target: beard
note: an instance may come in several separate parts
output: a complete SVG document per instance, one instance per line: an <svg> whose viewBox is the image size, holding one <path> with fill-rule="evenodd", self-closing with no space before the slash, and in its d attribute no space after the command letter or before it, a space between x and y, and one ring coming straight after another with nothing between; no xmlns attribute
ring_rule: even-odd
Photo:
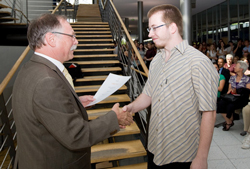
<svg viewBox="0 0 250 169"><path fill-rule="evenodd" d="M73 45L70 49L71 51L76 49L77 47L77 45Z"/></svg>

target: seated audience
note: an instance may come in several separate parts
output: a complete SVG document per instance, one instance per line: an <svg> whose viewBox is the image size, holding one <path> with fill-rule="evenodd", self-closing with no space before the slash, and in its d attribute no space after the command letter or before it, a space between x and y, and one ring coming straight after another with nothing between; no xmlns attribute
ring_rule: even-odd
<svg viewBox="0 0 250 169"><path fill-rule="evenodd" d="M246 135L248 132L248 134L243 141L243 143L241 147L243 149L249 149L250 147L250 101L247 106L244 107L242 111L243 113L244 129L244 134L242 131L241 135Z"/></svg>
<svg viewBox="0 0 250 169"><path fill-rule="evenodd" d="M225 79L224 75L220 74L219 74L220 76L218 87L218 91L217 98L220 98L221 91L222 91L225 85ZM213 63L214 66L218 73L219 73L219 69L219 67L217 63Z"/></svg>
<svg viewBox="0 0 250 169"><path fill-rule="evenodd" d="M234 76L235 75L234 68L234 67L237 65L233 63L233 55L229 54L227 54L226 57L226 62L228 63L225 63L224 68L228 69L230 72L230 76Z"/></svg>
<svg viewBox="0 0 250 169"><path fill-rule="evenodd" d="M149 43L147 45L148 49L144 58L145 61L146 59L146 65L149 69L149 66L152 60L156 54L156 52L154 48L153 47L151 42L147 42Z"/></svg>
<svg viewBox="0 0 250 169"><path fill-rule="evenodd" d="M218 58L223 58L225 60L226 59L225 56L227 54L227 50L225 48L225 44L222 40L219 44L219 45L217 49L217 54Z"/></svg>
<svg viewBox="0 0 250 169"><path fill-rule="evenodd" d="M228 47L226 49L228 54L231 54L232 56L236 55L234 53L234 45L232 41L229 41L228 43Z"/></svg>
<svg viewBox="0 0 250 169"><path fill-rule="evenodd" d="M216 63L217 61L217 54L215 50L214 44L211 44L210 46L210 50L208 50L206 56L207 54L208 59L209 57L213 63Z"/></svg>
<svg viewBox="0 0 250 169"><path fill-rule="evenodd" d="M242 54L244 53L242 53L243 49L244 46L242 44L242 40L240 39L238 39L237 45L235 49L234 48L234 52L235 56L238 56L240 60L243 56Z"/></svg>
<svg viewBox="0 0 250 169"><path fill-rule="evenodd" d="M224 87L221 93L221 94L225 94L229 91L228 90L230 75L230 71L227 69L226 69L223 67L225 63L224 59L220 58L218 59L219 73L220 74L222 74L225 78L226 79Z"/></svg>
<svg viewBox="0 0 250 169"><path fill-rule="evenodd" d="M233 59L233 63L236 64L237 64L237 63L239 59L239 57L238 56L234 56Z"/></svg>
<svg viewBox="0 0 250 169"><path fill-rule="evenodd" d="M248 101L248 96L247 99L244 97L240 97L237 101L233 102L231 102L227 101L222 98L218 103L217 112L222 114L222 115L225 120L224 126L223 127L223 131L227 131L234 125L233 120L233 114L236 109L238 109L242 108L246 105ZM227 94L240 94L244 95L244 93L241 93L239 92L241 88L246 88L250 89L250 77L249 77L243 74L247 70L248 66L247 63L246 63L242 61L238 61L238 62L235 67L235 71L236 75L231 77L229 81L229 85Z"/></svg>
<svg viewBox="0 0 250 169"><path fill-rule="evenodd" d="M250 53L250 49L249 40L245 40L244 43L245 47L243 49L243 57L247 58L247 57Z"/></svg>

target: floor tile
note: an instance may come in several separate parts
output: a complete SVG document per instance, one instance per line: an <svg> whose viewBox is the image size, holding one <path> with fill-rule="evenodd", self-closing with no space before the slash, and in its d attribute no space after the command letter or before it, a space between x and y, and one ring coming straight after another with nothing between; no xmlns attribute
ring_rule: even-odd
<svg viewBox="0 0 250 169"><path fill-rule="evenodd" d="M209 151L208 160L216 160L223 159L227 159L227 157L221 150L218 146L211 146Z"/></svg>
<svg viewBox="0 0 250 169"><path fill-rule="evenodd" d="M227 146L222 145L224 146L219 146L223 153L230 159L240 159L249 158L249 162L250 160L250 151L249 149L245 150L246 149L241 149L241 146L242 144L239 145Z"/></svg>
<svg viewBox="0 0 250 169"><path fill-rule="evenodd" d="M208 169L236 169L232 163L228 160L208 160Z"/></svg>
<svg viewBox="0 0 250 169"><path fill-rule="evenodd" d="M249 158L245 158L243 159L230 159L230 160L237 169L250 169L250 159Z"/></svg>

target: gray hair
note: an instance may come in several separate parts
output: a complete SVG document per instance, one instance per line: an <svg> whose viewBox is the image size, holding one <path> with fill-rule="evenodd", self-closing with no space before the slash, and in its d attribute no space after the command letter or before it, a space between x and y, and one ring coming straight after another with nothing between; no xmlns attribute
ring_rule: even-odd
<svg viewBox="0 0 250 169"><path fill-rule="evenodd" d="M60 22L61 19L64 20L68 19L64 16L52 14L44 14L39 17L31 22L28 28L27 36L29 43L30 48L33 50L34 50L37 48L41 48L43 44L44 45L45 45L44 40L46 33L54 31L62 28L62 26Z"/></svg>
<svg viewBox="0 0 250 169"><path fill-rule="evenodd" d="M245 72L248 68L248 64L246 62L242 61L238 61L237 64L240 64L240 68L243 69L243 75Z"/></svg>
<svg viewBox="0 0 250 169"><path fill-rule="evenodd" d="M226 57L226 59L231 58L233 59L233 55L231 54L227 54Z"/></svg>

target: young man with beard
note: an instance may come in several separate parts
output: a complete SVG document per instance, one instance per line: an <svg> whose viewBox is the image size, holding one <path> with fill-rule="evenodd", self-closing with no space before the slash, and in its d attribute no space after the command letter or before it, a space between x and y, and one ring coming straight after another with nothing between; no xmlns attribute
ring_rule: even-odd
<svg viewBox="0 0 250 169"><path fill-rule="evenodd" d="M148 80L141 95L133 102L123 107L123 111L134 113L146 108L151 104L151 114L149 122L148 141L148 169L155 169L162 168L166 169L171 168L190 169L207 169L207 158L212 138L214 125L216 116L216 105L219 76L210 60L203 54L188 44L188 41L182 39L182 33L183 29L182 22L182 16L179 10L175 6L169 5L161 5L153 8L148 12L149 24L149 35L153 40L157 48L161 49L153 59L150 66Z"/></svg>
<svg viewBox="0 0 250 169"><path fill-rule="evenodd" d="M93 100L92 96L84 96L78 97L74 90L72 80L62 63L73 58L73 52L78 43L75 36L74 31L65 17L51 14L45 14L30 23L27 34L29 45L35 52L31 59L21 69L16 79L13 90L13 110L17 131L17 143L18 147L15 162L14 169L57 169L61 168L66 169L90 169L90 147L116 133L119 129L119 125L123 126L128 125L132 122L132 116L119 110L119 104L115 104L110 112L92 121L88 122L88 116L84 107Z"/></svg>

